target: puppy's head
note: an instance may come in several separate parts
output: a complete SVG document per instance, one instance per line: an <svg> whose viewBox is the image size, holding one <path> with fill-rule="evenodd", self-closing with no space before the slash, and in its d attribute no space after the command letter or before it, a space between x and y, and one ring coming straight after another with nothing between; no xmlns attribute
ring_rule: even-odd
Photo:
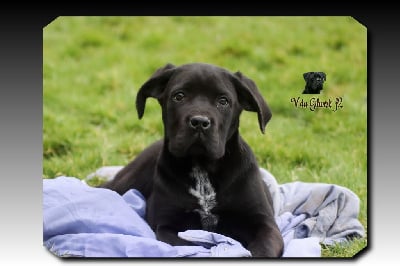
<svg viewBox="0 0 400 266"><path fill-rule="evenodd" d="M254 82L239 72L232 73L225 69L213 65L200 63L193 63L180 66L168 64L156 71L139 89L136 100L136 106L139 118L143 116L147 97L157 98L162 108L165 138L168 144L168 150L176 157L190 156L195 157L205 157L209 159L218 159L224 155L226 143L238 129L240 112L244 109L248 111L257 112L260 130L264 132L267 123L272 116L269 108L259 92Z"/></svg>
<svg viewBox="0 0 400 266"><path fill-rule="evenodd" d="M308 72L303 74L304 80L306 81L306 85L305 92L308 93L319 93L323 88L323 84L326 80L326 74L323 72Z"/></svg>

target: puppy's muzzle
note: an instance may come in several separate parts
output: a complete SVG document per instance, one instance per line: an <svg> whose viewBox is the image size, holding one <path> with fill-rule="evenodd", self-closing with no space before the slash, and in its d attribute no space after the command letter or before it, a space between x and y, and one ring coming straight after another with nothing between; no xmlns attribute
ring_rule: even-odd
<svg viewBox="0 0 400 266"><path fill-rule="evenodd" d="M199 115L194 116L190 117L189 122L189 127L197 131L204 131L208 130L211 126L211 122L209 118L205 116Z"/></svg>

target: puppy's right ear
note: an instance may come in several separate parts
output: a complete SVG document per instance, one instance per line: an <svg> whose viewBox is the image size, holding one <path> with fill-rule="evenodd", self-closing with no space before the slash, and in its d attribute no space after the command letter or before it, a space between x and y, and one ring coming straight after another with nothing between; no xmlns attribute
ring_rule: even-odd
<svg viewBox="0 0 400 266"><path fill-rule="evenodd" d="M174 72L176 68L173 64L168 63L163 67L159 68L150 78L149 80L145 82L139 90L137 94L136 101L136 107L138 114L140 120L143 117L146 101L148 97L152 97L159 100L165 88L167 83Z"/></svg>

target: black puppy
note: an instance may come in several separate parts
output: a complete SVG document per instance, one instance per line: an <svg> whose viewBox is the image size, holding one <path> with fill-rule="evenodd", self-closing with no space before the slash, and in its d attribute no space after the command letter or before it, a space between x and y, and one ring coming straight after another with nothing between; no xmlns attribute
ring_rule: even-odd
<svg viewBox="0 0 400 266"><path fill-rule="evenodd" d="M326 74L323 72L308 72L303 74L304 79L306 82L305 88L303 92L303 94L320 94L320 92L323 88L323 84L326 79Z"/></svg>
<svg viewBox="0 0 400 266"><path fill-rule="evenodd" d="M253 81L238 72L232 73L222 68L208 64L195 63L178 66L169 64L157 70L148 81L144 83L137 94L136 105L139 117L143 116L147 97L157 98L162 108L162 117L164 125L164 138L148 147L117 174L115 178L103 186L122 194L132 188L138 189L147 200L146 220L156 233L157 239L173 245L194 245L178 237L177 233L190 229L201 229L222 234L237 240L255 256L268 257L280 257L283 249L283 242L279 229L275 223L271 197L268 189L261 178L255 157L250 148L240 136L238 130L240 114L242 110L257 112L260 129L264 132L265 127L272 114Z"/></svg>

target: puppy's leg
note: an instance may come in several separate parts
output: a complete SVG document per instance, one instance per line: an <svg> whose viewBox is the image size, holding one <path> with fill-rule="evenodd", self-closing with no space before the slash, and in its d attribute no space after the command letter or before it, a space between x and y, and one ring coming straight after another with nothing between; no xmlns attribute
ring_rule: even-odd
<svg viewBox="0 0 400 266"><path fill-rule="evenodd" d="M258 229L255 237L249 244L247 248L251 253L253 257L281 257L282 255L284 246L283 239L279 230L275 225L271 224L262 226Z"/></svg>
<svg viewBox="0 0 400 266"><path fill-rule="evenodd" d="M157 241L158 240L167 243L173 246L191 246L195 245L195 244L186 240L182 239L178 237L178 231L170 227L164 226L158 226L156 230Z"/></svg>
<svg viewBox="0 0 400 266"><path fill-rule="evenodd" d="M158 240L173 245L194 245L194 244L178 237L178 233L191 229L201 229L200 217L197 212L186 211L179 206L177 206L177 197L180 203L187 201L185 195L177 195L178 191L176 191L171 187L164 183L155 182L154 190L147 202L147 207L146 220L155 233Z"/></svg>

